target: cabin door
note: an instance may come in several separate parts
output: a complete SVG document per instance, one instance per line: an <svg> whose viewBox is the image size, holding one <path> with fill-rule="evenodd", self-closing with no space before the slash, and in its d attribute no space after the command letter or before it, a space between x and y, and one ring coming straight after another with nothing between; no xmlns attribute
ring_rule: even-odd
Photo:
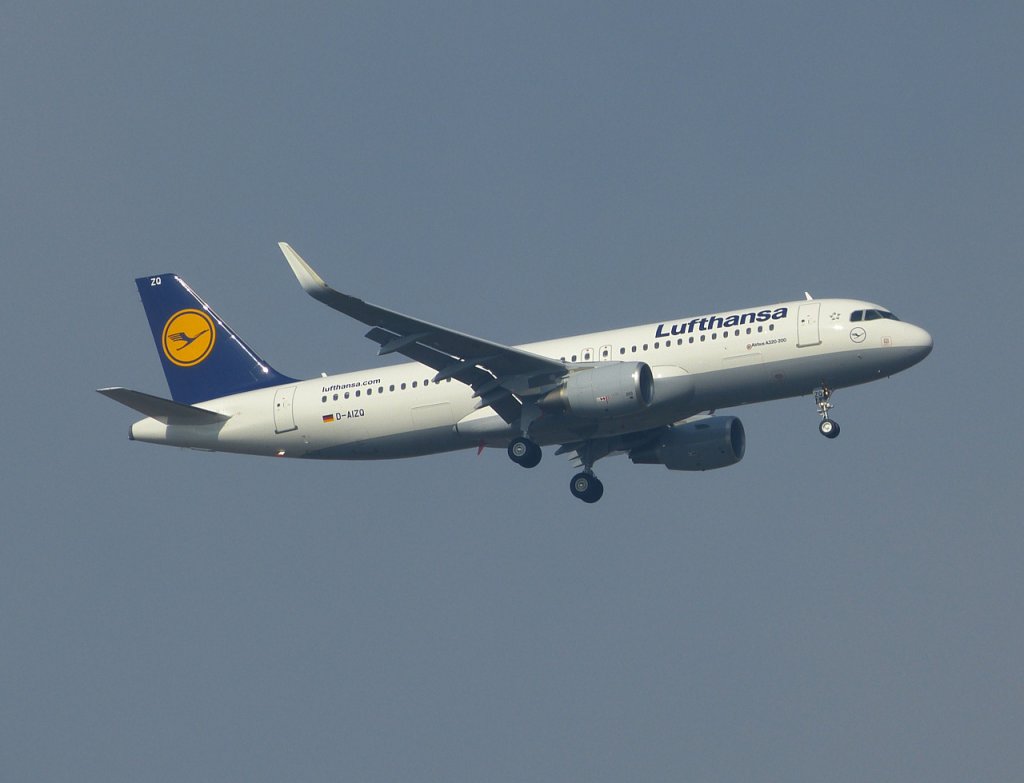
<svg viewBox="0 0 1024 783"><path fill-rule="evenodd" d="M294 419L293 402L297 386L276 389L274 401L274 413L275 433L281 433L296 430L297 426Z"/></svg>
<svg viewBox="0 0 1024 783"><path fill-rule="evenodd" d="M798 347L804 347L816 345L821 342L819 330L819 320L820 302L808 302L799 306L798 313Z"/></svg>

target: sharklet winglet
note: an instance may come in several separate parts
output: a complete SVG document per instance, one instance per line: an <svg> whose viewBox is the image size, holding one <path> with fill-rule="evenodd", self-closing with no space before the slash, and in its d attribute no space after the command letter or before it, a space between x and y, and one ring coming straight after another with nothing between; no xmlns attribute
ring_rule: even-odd
<svg viewBox="0 0 1024 783"><path fill-rule="evenodd" d="M320 291L329 287L326 283L300 255L286 242L279 242L279 247L302 288L308 293L315 296Z"/></svg>

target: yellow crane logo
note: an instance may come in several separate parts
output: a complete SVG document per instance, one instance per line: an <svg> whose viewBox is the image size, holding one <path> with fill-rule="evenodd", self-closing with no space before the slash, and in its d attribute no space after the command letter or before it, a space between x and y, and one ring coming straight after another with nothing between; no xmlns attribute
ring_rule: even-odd
<svg viewBox="0 0 1024 783"><path fill-rule="evenodd" d="M164 354L173 364L183 367L192 367L202 363L210 354L216 341L216 327L210 315L200 310L186 308L175 313L168 319L163 330L162 346Z"/></svg>

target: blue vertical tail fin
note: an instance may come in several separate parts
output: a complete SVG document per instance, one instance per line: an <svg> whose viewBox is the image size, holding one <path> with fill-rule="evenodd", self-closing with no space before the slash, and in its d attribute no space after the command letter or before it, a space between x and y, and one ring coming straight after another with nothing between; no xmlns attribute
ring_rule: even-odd
<svg viewBox="0 0 1024 783"><path fill-rule="evenodd" d="M294 380L278 373L249 348L187 283L176 274L167 274L137 278L136 282L163 367L172 399L177 402L190 404L250 390L287 383Z"/></svg>

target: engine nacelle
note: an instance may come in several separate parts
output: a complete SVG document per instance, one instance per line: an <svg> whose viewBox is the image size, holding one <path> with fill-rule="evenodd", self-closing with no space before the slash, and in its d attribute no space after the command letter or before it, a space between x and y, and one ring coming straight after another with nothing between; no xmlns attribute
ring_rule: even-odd
<svg viewBox="0 0 1024 783"><path fill-rule="evenodd" d="M628 455L635 464L664 464L669 470L702 471L734 465L743 458L745 450L745 432L740 419L730 416L712 416L674 425L654 444L632 450Z"/></svg>
<svg viewBox="0 0 1024 783"><path fill-rule="evenodd" d="M653 374L649 366L642 362L608 362L592 368L577 371L571 374L561 386L545 395L537 404L543 409L567 412L575 415L610 418L637 413L651 405L654 395L654 383Z"/></svg>

